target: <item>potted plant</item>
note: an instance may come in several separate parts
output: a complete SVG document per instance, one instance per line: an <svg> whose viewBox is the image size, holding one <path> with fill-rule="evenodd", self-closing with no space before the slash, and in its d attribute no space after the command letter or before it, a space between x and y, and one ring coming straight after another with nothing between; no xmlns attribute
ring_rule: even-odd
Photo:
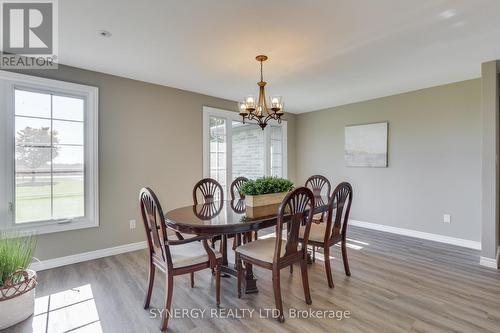
<svg viewBox="0 0 500 333"><path fill-rule="evenodd" d="M34 311L35 288L37 283L36 273L28 268L32 261L34 250L36 246L36 239L34 235L27 235L0 233L0 330L7 328L26 319L32 315Z"/></svg>
<svg viewBox="0 0 500 333"><path fill-rule="evenodd" d="M257 207L277 204L281 203L286 195L293 187L293 183L288 179L276 177L264 177L254 180L250 180L244 183L241 188L241 192L245 195L245 202L247 207Z"/></svg>

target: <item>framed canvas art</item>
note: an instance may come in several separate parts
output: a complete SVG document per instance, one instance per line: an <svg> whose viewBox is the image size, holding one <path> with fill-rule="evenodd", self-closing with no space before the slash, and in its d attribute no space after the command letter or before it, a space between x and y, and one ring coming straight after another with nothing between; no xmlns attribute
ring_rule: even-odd
<svg viewBox="0 0 500 333"><path fill-rule="evenodd" d="M345 126L345 158L346 166L351 167L387 167L388 161L387 153L388 149L388 122L377 123L358 125Z"/></svg>

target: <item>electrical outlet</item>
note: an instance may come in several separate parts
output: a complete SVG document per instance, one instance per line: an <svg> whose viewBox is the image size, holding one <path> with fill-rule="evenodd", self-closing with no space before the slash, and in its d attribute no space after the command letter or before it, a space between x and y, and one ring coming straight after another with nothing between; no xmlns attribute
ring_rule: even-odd
<svg viewBox="0 0 500 333"><path fill-rule="evenodd" d="M130 229L135 229L136 227L136 220L129 220L129 223Z"/></svg>
<svg viewBox="0 0 500 333"><path fill-rule="evenodd" d="M444 214L443 217L443 222L449 224L451 223L451 215L449 214Z"/></svg>

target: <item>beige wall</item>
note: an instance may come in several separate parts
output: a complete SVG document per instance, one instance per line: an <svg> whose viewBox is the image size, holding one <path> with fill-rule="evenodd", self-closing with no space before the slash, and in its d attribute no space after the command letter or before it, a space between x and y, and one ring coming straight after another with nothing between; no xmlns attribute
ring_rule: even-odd
<svg viewBox="0 0 500 333"><path fill-rule="evenodd" d="M481 157L481 81L476 79L358 103L302 114L297 117L297 160L297 179L302 182L312 174L324 174L334 183L346 180L352 183L355 192L351 217L356 220L410 229L476 241L480 241ZM389 121L389 168L347 168L344 164L344 129L346 125L369 123L381 121ZM451 224L443 224L444 213L451 213Z"/></svg>
<svg viewBox="0 0 500 333"><path fill-rule="evenodd" d="M202 109L203 105L230 110L236 110L237 106L235 102L171 88L60 65L60 70L41 70L22 73L85 84L99 87L99 143L100 197L100 227L49 234L40 236L36 256L40 259L48 259L146 240L139 215L138 202L138 191L143 186L150 186L157 191L165 210L190 204L192 187L202 176ZM290 179L295 177L294 160L295 116L288 116L288 167ZM135 218L138 223L136 229L130 231L128 221Z"/></svg>

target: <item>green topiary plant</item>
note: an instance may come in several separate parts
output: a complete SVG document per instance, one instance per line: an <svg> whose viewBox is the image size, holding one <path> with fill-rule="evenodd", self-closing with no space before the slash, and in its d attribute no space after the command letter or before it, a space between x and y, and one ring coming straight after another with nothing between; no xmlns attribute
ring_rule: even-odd
<svg viewBox="0 0 500 333"><path fill-rule="evenodd" d="M293 189L293 183L289 180L284 178L274 177L264 177L254 180L250 180L244 183L241 188L241 192L246 195L258 195L274 193L287 192Z"/></svg>
<svg viewBox="0 0 500 333"><path fill-rule="evenodd" d="M21 270L26 270L31 263L33 258L33 254L36 246L37 241L35 235L28 235L14 234L0 233L0 288L4 286L5 281L16 271Z"/></svg>

